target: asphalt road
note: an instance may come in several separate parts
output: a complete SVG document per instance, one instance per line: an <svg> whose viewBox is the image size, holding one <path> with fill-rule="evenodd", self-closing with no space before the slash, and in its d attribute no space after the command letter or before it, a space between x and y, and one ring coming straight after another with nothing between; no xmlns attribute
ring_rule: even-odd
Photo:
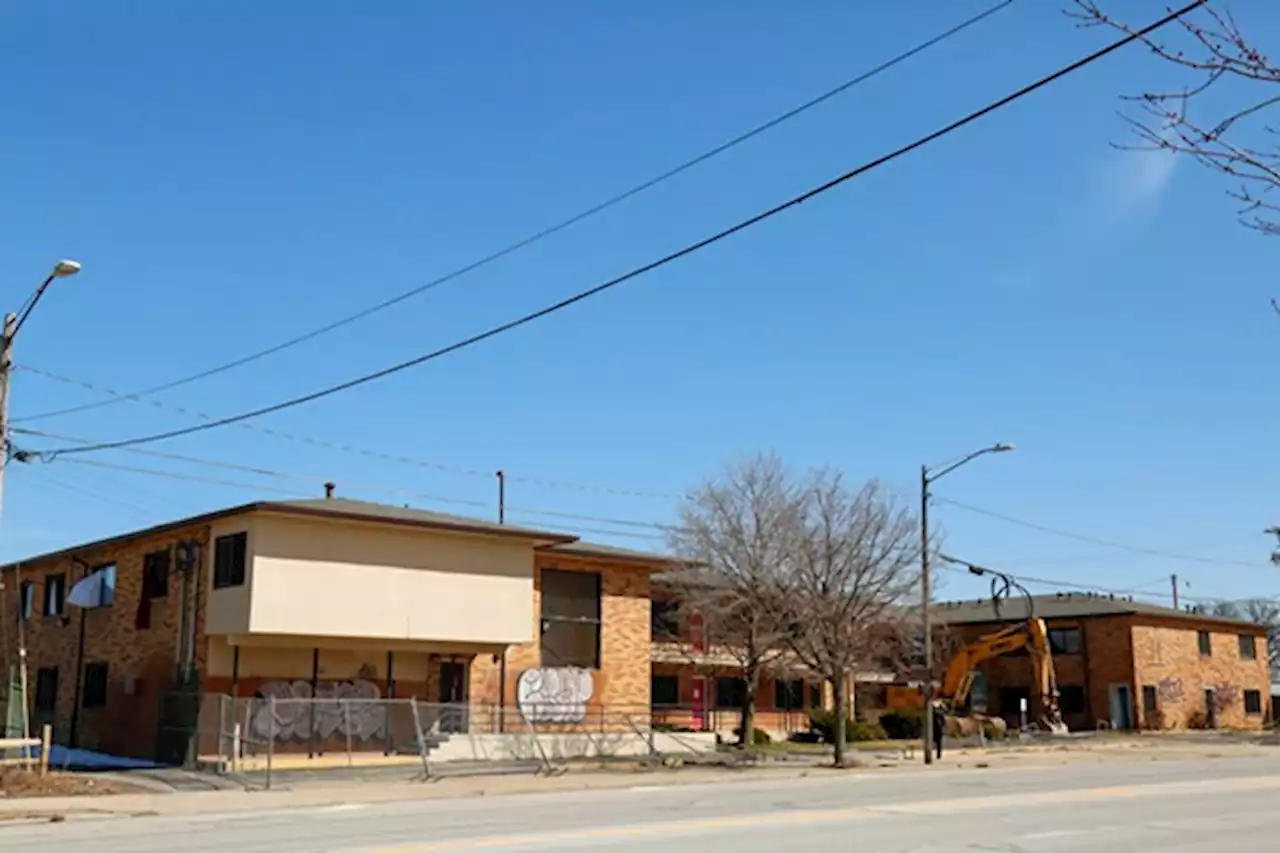
<svg viewBox="0 0 1280 853"><path fill-rule="evenodd" d="M456 851L619 851L623 853L756 853L824 849L908 853L958 853L962 851L1008 851L1012 853L1116 853L1141 850L1199 853L1275 851L1280 843L1280 759L1063 765L1053 768L940 770L931 773L842 775L826 770L798 780L511 796L292 809L217 815L123 818L0 827L0 848L9 853L80 851L96 853L260 853L331 851L338 853L452 853Z"/></svg>

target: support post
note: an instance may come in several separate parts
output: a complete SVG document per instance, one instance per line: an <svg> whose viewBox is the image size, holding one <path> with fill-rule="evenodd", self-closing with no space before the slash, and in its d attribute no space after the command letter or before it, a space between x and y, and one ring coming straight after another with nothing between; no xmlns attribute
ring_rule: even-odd
<svg viewBox="0 0 1280 853"><path fill-rule="evenodd" d="M319 659L320 653L319 648L313 648L312 666L310 686L308 746L308 758L314 758L315 754L316 709L319 669Z"/></svg>
<svg viewBox="0 0 1280 853"><path fill-rule="evenodd" d="M929 476L927 467L922 465L920 473L921 504L920 511L921 545L921 620L923 635L922 641L924 658L922 694L923 698L923 737L924 761L926 765L933 764L933 746L935 734L933 730L933 682L931 620L931 584L929 560L928 506L929 498Z"/></svg>

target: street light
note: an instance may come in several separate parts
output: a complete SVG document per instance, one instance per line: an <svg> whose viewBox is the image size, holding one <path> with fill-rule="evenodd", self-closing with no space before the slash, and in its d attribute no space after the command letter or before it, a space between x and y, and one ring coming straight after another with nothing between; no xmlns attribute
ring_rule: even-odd
<svg viewBox="0 0 1280 853"><path fill-rule="evenodd" d="M933 698L931 615L931 585L929 555L928 508L930 496L929 488L932 483L981 456L991 453L1012 452L1015 448L1013 444L998 443L970 453L933 471L927 466L921 465L921 505L920 516L922 553L921 557L922 575L921 579L923 644L925 671L923 691L924 706L923 723L923 743L925 764L932 764L934 739L933 722Z"/></svg>

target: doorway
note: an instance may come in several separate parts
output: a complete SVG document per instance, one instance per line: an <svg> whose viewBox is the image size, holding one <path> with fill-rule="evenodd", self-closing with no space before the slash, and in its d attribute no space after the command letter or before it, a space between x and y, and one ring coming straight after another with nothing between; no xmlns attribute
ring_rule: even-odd
<svg viewBox="0 0 1280 853"><path fill-rule="evenodd" d="M1109 688L1109 699L1112 728L1116 730L1131 730L1133 726L1132 695L1130 684L1112 684Z"/></svg>
<svg viewBox="0 0 1280 853"><path fill-rule="evenodd" d="M704 731L707 726L706 712L707 704L706 694L707 680L705 676L696 675L691 678L691 709L692 713L691 728L695 731Z"/></svg>
<svg viewBox="0 0 1280 853"><path fill-rule="evenodd" d="M1216 692L1214 688L1206 688L1204 691L1204 716L1207 728L1212 729L1218 728Z"/></svg>
<svg viewBox="0 0 1280 853"><path fill-rule="evenodd" d="M440 728L443 733L465 733L467 726L467 667L464 662L452 661L443 661L440 665L439 694L438 699L441 705Z"/></svg>

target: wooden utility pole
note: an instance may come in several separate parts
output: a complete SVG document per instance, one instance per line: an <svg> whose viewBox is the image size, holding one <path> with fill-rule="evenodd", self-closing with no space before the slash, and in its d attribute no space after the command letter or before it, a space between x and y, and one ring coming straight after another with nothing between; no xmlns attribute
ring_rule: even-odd
<svg viewBox="0 0 1280 853"><path fill-rule="evenodd" d="M1179 601L1178 578L1176 574L1171 574L1172 600L1173 609L1179 609Z"/></svg>

